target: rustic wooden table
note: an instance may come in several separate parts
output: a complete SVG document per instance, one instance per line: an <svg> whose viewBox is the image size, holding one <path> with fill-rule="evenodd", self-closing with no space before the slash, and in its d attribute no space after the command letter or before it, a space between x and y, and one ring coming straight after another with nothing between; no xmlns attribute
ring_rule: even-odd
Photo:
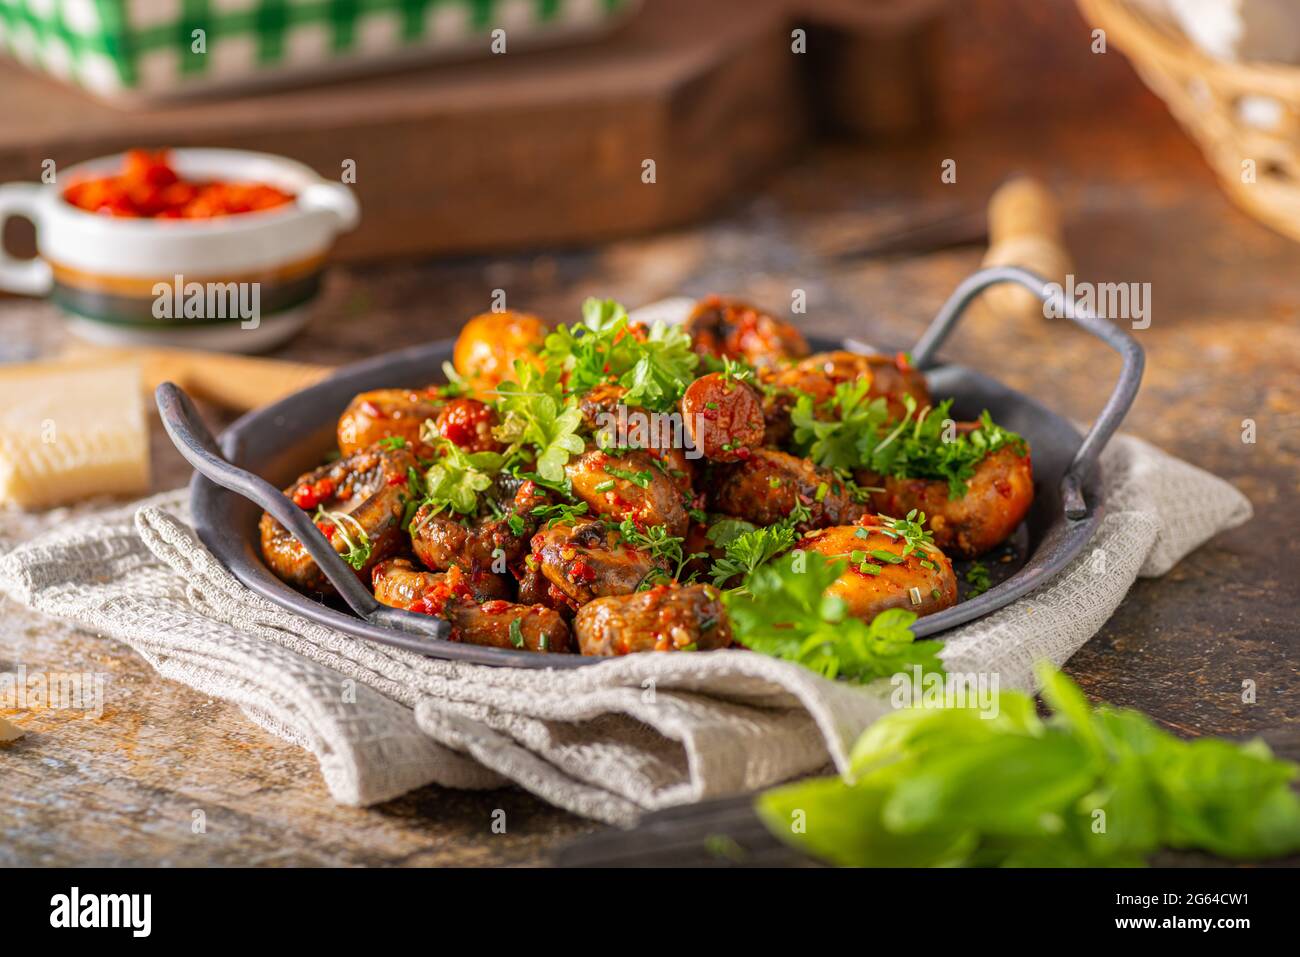
<svg viewBox="0 0 1300 957"><path fill-rule="evenodd" d="M1142 709L1178 734L1238 734L1300 722L1300 521L1296 497L1300 460L1300 309L1296 295L1300 248L1239 214L1220 193L1194 148L1130 76L1123 79L1129 100L1096 99L1064 119L972 125L923 147L817 147L748 202L694 228L574 252L334 270L315 324L283 352L289 358L341 364L392 347L453 334L460 320L487 307L491 289L505 288L511 305L567 320L587 294L614 296L632 305L678 293L733 292L782 310L796 288L807 292L807 331L909 345L956 282L979 264L980 249L962 249L890 262L836 263L820 253L837 240L951 208L980 209L999 180L1012 170L1036 172L1061 192L1080 279L1152 283L1152 323L1136 334L1148 353L1147 381L1124 428L1232 481L1253 500L1256 518L1197 551L1162 580L1139 581L1114 618L1066 667L1091 696ZM0 600L0 668L109 672L108 708L99 720L61 712L3 712L25 728L27 737L0 750L0 864L537 864L560 844L596 827L517 792L459 793L431 787L370 810L335 807L327 798L310 755L250 725L237 708L157 678L142 660L106 639L70 630ZM1108 389L1118 363L1100 345L1048 320L1027 321L1005 329L984 315L961 330L945 351L1078 419L1090 419ZM0 324L7 350L54 351L64 336L54 312L42 304L0 301ZM161 490L183 484L189 471L156 431L155 484ZM958 183L940 184L940 162L958 160ZM492 833L492 813L507 810L507 833ZM1256 421L1257 442L1242 443L1244 419ZM193 810L206 811L206 832L192 833ZM1254 703L1242 702L1247 679L1258 687Z"/></svg>

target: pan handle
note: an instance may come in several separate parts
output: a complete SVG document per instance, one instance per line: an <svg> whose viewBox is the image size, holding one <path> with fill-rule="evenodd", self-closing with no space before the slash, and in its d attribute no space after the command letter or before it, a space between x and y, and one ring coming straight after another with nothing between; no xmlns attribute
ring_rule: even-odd
<svg viewBox="0 0 1300 957"><path fill-rule="evenodd" d="M1127 332L1077 303L1067 303L1062 291L1030 271L1014 266L984 268L964 280L949 297L912 351L912 363L922 371L933 364L935 354L972 301L990 286L1008 282L1018 284L1036 295L1058 315L1063 316L1104 342L1120 354L1123 364L1114 388L1093 425L1084 438L1061 482L1062 499L1067 519L1080 520L1088 513L1082 492L1082 484L1094 469L1101 452L1134 401L1142 376L1145 360L1143 350Z"/></svg>
<svg viewBox="0 0 1300 957"><path fill-rule="evenodd" d="M267 481L227 461L188 395L172 382L162 382L155 391L155 398L165 430L180 453L197 471L216 484L239 494L261 507L284 526L304 547L349 606L358 616L375 624L435 638L447 638L450 626L444 619L393 608L379 603L304 511Z"/></svg>

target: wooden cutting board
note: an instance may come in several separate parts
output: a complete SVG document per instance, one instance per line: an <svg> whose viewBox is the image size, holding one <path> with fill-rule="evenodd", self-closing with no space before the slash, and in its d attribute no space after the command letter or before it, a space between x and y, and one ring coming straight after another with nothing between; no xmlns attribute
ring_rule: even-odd
<svg viewBox="0 0 1300 957"><path fill-rule="evenodd" d="M355 160L363 224L337 247L340 258L354 259L580 244L686 223L716 209L783 162L824 123L861 132L895 132L927 121L926 78L934 55L932 16L945 0L649 0L634 19L601 42L545 51L523 52L278 92L123 112L0 58L0 182L38 179L45 158L63 166L134 146L218 146L261 150L294 157L333 178L346 160ZM791 53L791 29L806 29L807 53ZM642 182L643 162L655 160L656 183ZM10 240L19 253L31 240L19 230Z"/></svg>

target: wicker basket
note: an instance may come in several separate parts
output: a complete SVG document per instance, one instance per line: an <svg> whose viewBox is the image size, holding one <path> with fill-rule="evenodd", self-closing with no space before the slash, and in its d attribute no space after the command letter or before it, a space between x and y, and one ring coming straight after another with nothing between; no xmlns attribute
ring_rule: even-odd
<svg viewBox="0 0 1300 957"><path fill-rule="evenodd" d="M1106 32L1106 41L1125 52L1146 84L1166 102L1175 118L1197 141L1230 197L1249 213L1291 238L1300 239L1300 67L1260 63L1237 63L1215 59L1201 52L1173 25L1124 0L1077 0L1086 19Z"/></svg>

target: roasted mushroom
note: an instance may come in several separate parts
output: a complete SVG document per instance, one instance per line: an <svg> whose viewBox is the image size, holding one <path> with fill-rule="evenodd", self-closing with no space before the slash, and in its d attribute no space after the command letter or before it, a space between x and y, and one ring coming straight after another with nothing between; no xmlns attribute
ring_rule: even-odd
<svg viewBox="0 0 1300 957"><path fill-rule="evenodd" d="M528 549L528 542L536 530L538 522L533 510L548 503L550 498L531 481L520 486L503 515L471 519L438 512L429 504L422 505L412 517L409 528L411 544L417 558L432 571L445 571L456 565L467 571L486 571L502 575L518 563Z"/></svg>
<svg viewBox="0 0 1300 957"><path fill-rule="evenodd" d="M732 640L731 629L717 590L711 586L664 584L637 593L595 599L582 607L572 623L582 655L619 656L642 651L702 651L728 647Z"/></svg>
<svg viewBox="0 0 1300 957"><path fill-rule="evenodd" d="M375 564L399 552L405 546L401 523L408 495L407 472L417 464L410 451L375 446L355 453L300 476L284 493L299 507L316 514L316 523L339 553L346 555L360 574L367 575ZM268 513L263 513L259 525L262 554L275 575L304 593L326 595L335 590L302 545Z"/></svg>
<svg viewBox="0 0 1300 957"><path fill-rule="evenodd" d="M845 382L866 381L868 385L866 395L868 401L883 397L890 419L902 418L907 412L907 397L912 397L918 409L932 404L924 375L913 368L902 353L892 358L877 354L862 354L841 350L815 354L790 366L763 372L764 410L768 444L778 446L786 444L794 431L789 416L799 395L806 394L811 397L817 411L834 396L837 385Z"/></svg>
<svg viewBox="0 0 1300 957"><path fill-rule="evenodd" d="M756 525L769 525L786 518L799 506L808 510L809 517L796 525L802 529L814 528L851 523L867 512L866 506L854 501L848 485L831 471L818 467L808 460L783 452L764 448L753 450L746 461L716 468L710 487L711 504L716 511L746 520Z"/></svg>
<svg viewBox="0 0 1300 957"><path fill-rule="evenodd" d="M376 598L383 604L419 613L445 617L451 624L451 640L500 648L512 648L537 652L563 653L570 651L570 631L563 618L552 609L539 605L514 604L507 601L491 599L482 602L469 578L458 569L445 573L421 571L404 559L394 559L376 566L372 575Z"/></svg>
<svg viewBox="0 0 1300 957"><path fill-rule="evenodd" d="M339 420L337 430L338 445L341 453L346 456L369 447L382 440L397 437L403 439L420 458L429 458L432 450L421 440L421 430L425 421L436 419L446 402L435 390L382 389L359 394L353 398Z"/></svg>
<svg viewBox="0 0 1300 957"><path fill-rule="evenodd" d="M562 523L538 532L532 540L531 565L536 568L574 605L581 605L597 597L628 594L655 577L666 576L668 571L665 565L645 552L626 544L617 531L598 521L582 521L575 524Z"/></svg>
<svg viewBox="0 0 1300 957"><path fill-rule="evenodd" d="M903 536L886 534L883 530L889 526L870 516L862 524L821 529L807 533L798 544L798 548L846 562L846 568L826 592L844 599L851 614L869 622L880 611L897 607L909 609L923 616L949 607L957 602L957 582L950 560L935 546L915 548L906 555L907 543Z"/></svg>
<svg viewBox="0 0 1300 957"><path fill-rule="evenodd" d="M683 327L691 335L695 351L700 354L743 360L757 367L773 365L783 360L808 356L809 348L801 333L792 325L736 300L713 295L698 301Z"/></svg>
<svg viewBox="0 0 1300 957"><path fill-rule="evenodd" d="M1033 475L1031 457L1027 449L1022 456L1016 448L1005 446L986 455L975 467L974 474L965 482L966 494L953 498L948 480L883 477L866 472L859 473L857 481L865 486L884 489L870 493L871 506L882 515L903 516L914 509L925 513L936 544L946 552L960 558L977 557L1004 542L1025 518L1033 502ZM958 432L971 432L980 423L958 423Z"/></svg>
<svg viewBox="0 0 1300 957"><path fill-rule="evenodd" d="M565 471L572 485L574 496L587 503L593 513L618 521L629 518L639 527L663 525L671 536L681 536L685 533L689 519L681 490L655 457L642 450L615 453L592 449L567 465Z"/></svg>

